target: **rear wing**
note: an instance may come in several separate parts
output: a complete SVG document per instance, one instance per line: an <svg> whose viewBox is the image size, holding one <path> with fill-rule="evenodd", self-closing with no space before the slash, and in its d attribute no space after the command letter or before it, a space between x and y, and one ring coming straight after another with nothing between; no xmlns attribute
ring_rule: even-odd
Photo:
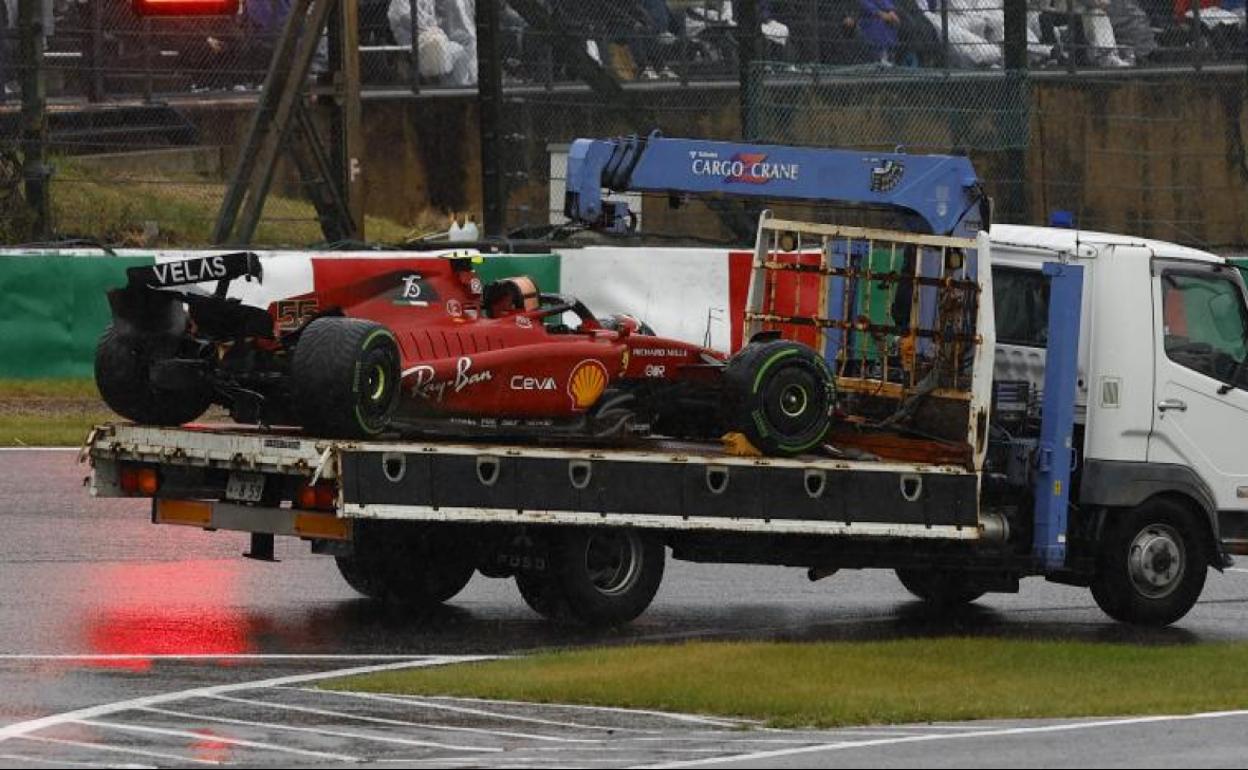
<svg viewBox="0 0 1248 770"><path fill-rule="evenodd" d="M262 282L263 272L259 257L253 252L236 252L227 254L200 257L179 261L132 267L127 269L128 288L144 288L159 289L200 283L208 281L218 281L216 294L223 296L230 282L238 278Z"/></svg>

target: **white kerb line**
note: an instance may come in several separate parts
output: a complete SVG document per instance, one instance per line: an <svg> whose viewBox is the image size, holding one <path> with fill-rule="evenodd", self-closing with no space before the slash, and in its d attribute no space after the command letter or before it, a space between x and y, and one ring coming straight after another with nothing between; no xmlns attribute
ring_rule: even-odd
<svg viewBox="0 0 1248 770"><path fill-rule="evenodd" d="M466 655L462 656L434 656L393 663L345 668L331 671L292 675L251 681L201 687L140 697L91 706L7 725L0 727L0 742L56 726L94 719L146 706L156 706L196 697L211 697L218 694L318 681L348 676L414 668L493 660L501 656Z"/></svg>
<svg viewBox="0 0 1248 770"><path fill-rule="evenodd" d="M716 758L683 761L637 766L649 770L657 770L661 768L678 768L749 762L778 757L813 753L863 749L911 743L1027 735L1118 727L1172 721L1186 721L1240 717L1248 717L1248 710L1210 712L1187 715L1169 715L1103 720L1031 727L1023 727L905 736L858 741L845 741L801 747L723 756Z"/></svg>

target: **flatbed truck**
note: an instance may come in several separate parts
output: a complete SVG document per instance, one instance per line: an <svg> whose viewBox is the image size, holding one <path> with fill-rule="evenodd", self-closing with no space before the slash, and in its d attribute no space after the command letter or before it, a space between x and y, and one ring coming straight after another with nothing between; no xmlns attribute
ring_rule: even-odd
<svg viewBox="0 0 1248 770"><path fill-rule="evenodd" d="M899 183L900 168L924 168L910 155L872 157L869 178L913 214L933 205L926 235L760 217L746 327L750 335L805 335L836 370L837 394L854 407L820 451L787 458L760 456L739 444L694 444L653 437L617 444L395 437L366 441L327 440L289 429L202 425L166 428L117 423L96 427L84 447L96 496L150 498L154 523L251 533L253 557L272 557L274 536L298 536L334 559L347 582L365 596L425 605L450 600L475 574L515 580L526 603L546 617L598 625L625 623L645 610L658 589L667 555L688 561L773 564L807 568L813 580L841 569L890 568L916 597L943 605L971 602L988 592L1014 592L1029 575L1089 588L1099 606L1118 621L1149 625L1173 624L1195 605L1209 568L1222 569L1248 550L1248 465L1241 441L1248 416L1248 294L1236 269L1214 255L1146 239L1034 228L992 227L969 164L941 177L956 190L925 197ZM595 196L601 189L682 192L684 183L634 180L655 149L664 168L691 156L698 186L710 167L758 181L766 173L713 164L723 157L766 158L778 180L809 172L820 156L783 157L790 148L728 146L707 142L668 148L655 138L573 147L568 208L614 227L627 226L628 212ZM803 280L813 280L819 307L806 311L799 295ZM884 286L883 311L870 297Z"/></svg>

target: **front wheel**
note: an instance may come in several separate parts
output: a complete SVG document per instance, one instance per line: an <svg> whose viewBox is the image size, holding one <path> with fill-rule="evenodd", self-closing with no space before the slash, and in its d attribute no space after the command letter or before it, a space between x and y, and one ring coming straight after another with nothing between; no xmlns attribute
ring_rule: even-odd
<svg viewBox="0 0 1248 770"><path fill-rule="evenodd" d="M834 391L833 380L824 361L814 350L802 344L783 339L750 343L730 360L723 373L723 417L728 430L742 433L754 446L767 455L794 455L814 449L820 445L830 426Z"/></svg>
<svg viewBox="0 0 1248 770"><path fill-rule="evenodd" d="M1208 563L1200 520L1187 508L1170 500L1152 499L1133 509L1119 512L1106 528L1091 591L1099 607L1112 618L1130 624L1161 627L1174 623L1188 613L1198 599L1206 580Z"/></svg>
<svg viewBox="0 0 1248 770"><path fill-rule="evenodd" d="M601 527L570 529L555 534L551 543L548 569L542 572L521 572L516 575L516 583L522 597L533 610L550 619L596 627L620 625L635 619L650 605L662 580L665 562L664 545L654 534L636 530Z"/></svg>

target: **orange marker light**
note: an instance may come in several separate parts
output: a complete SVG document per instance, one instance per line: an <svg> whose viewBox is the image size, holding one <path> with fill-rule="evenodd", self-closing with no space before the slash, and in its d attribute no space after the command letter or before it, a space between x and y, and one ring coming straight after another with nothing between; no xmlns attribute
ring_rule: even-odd
<svg viewBox="0 0 1248 770"><path fill-rule="evenodd" d="M316 505L316 491L314 487L306 485L301 485L298 489L295 498L295 503L299 509L315 509Z"/></svg>
<svg viewBox="0 0 1248 770"><path fill-rule="evenodd" d="M160 483L157 470L153 468L143 468L138 471L138 491L145 496L154 496L159 488Z"/></svg>

